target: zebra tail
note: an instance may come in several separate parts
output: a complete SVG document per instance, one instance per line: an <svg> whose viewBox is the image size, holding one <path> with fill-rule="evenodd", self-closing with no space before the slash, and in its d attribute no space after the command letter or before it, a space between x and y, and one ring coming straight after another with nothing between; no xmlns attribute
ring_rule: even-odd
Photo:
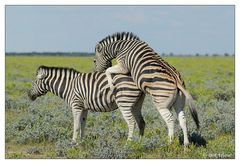
<svg viewBox="0 0 240 164"><path fill-rule="evenodd" d="M199 122L200 124L198 117L198 116L194 102L192 97L182 85L178 83L177 87L182 91L186 98L186 103L188 104L190 111L190 112L197 127L197 129L198 131L200 127Z"/></svg>

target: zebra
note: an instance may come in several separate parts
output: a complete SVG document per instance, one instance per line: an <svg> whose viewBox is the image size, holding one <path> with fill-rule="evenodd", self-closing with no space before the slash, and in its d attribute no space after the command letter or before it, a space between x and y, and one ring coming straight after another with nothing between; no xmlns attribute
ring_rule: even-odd
<svg viewBox="0 0 240 164"><path fill-rule="evenodd" d="M114 92L110 90L105 73L100 72L86 73L81 73L76 70L72 68L40 66L37 71L36 79L32 83L32 88L28 92L28 96L33 102L36 98L46 94L47 92L51 92L56 95L65 100L72 110L73 118L74 121L72 143L77 143L78 132L80 131L80 139L83 139L84 135L84 128L85 128L88 111L89 110L93 112L109 112L115 110L119 108L124 118L127 123L129 128L128 135L128 140L132 140L134 127L136 122L139 128L139 132L140 136L144 136L145 122L141 113L141 109L142 105L145 95L138 89L130 76L122 75L115 75L113 76L115 88Z"/></svg>
<svg viewBox="0 0 240 164"><path fill-rule="evenodd" d="M117 33L110 35L98 42L95 48L95 60L94 58L95 69L98 71L106 71L106 75L111 89L114 89L112 82L111 74L128 74L130 73L133 80L139 89L146 94L150 94L157 109L164 120L168 128L168 132L169 142L171 143L173 139L174 135L174 119L172 114L170 111L171 107L174 107L181 127L184 135L184 144L185 146L189 145L188 135L184 110L185 103L189 104L189 108L198 129L199 129L199 121L197 112L194 105L192 96L187 92L184 82L180 74L174 67L170 65L165 61L145 42L140 40L137 36L132 33L126 32L121 33ZM111 67L106 66L108 65L106 64L114 58L116 58L117 64Z"/></svg>

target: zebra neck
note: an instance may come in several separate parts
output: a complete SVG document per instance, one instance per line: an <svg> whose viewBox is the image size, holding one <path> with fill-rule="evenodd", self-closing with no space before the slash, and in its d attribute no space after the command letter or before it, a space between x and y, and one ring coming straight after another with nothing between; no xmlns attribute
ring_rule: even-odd
<svg viewBox="0 0 240 164"><path fill-rule="evenodd" d="M123 41L116 42L115 45L112 46L112 51L114 51L110 54L113 54L113 58L115 58L119 61L125 58L126 58L127 55L129 55L129 51L133 50L131 49L133 48L128 49L130 48L125 44L128 43L128 44L136 41L123 40ZM143 42L138 42L140 43L137 42L138 44L141 43ZM135 46L132 47L135 48Z"/></svg>
<svg viewBox="0 0 240 164"><path fill-rule="evenodd" d="M64 97L63 93L60 88L61 88L61 85L56 85L58 84L53 85L53 83L49 83L51 82L47 83L47 87L48 91L59 97L63 99L65 99L65 95Z"/></svg>
<svg viewBox="0 0 240 164"><path fill-rule="evenodd" d="M56 79L50 79L50 80L46 82L48 91L49 91L55 95L65 100L69 99L69 96L72 92L72 88L71 86L73 81L75 77L75 76L70 77L66 77L62 76L63 77L60 77Z"/></svg>

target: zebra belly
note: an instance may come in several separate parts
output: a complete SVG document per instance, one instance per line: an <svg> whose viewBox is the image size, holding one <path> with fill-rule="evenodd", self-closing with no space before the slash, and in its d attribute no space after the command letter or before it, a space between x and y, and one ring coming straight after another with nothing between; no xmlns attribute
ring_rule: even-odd
<svg viewBox="0 0 240 164"><path fill-rule="evenodd" d="M113 97L113 94L109 91L107 92L103 91L102 93L98 93L92 97L89 98L84 101L85 110L86 109L87 109L93 112L108 112L116 110L118 107Z"/></svg>
<svg viewBox="0 0 240 164"><path fill-rule="evenodd" d="M139 99L139 98L142 94L142 92L137 86L130 75L115 74L113 78L113 82L115 89L114 93L116 97L116 101L119 108L132 110L134 107L134 106Z"/></svg>
<svg viewBox="0 0 240 164"><path fill-rule="evenodd" d="M115 110L118 109L117 104L114 102L110 104L107 105L109 106L101 107L90 107L89 105L85 105L85 109L90 110L92 112L110 112Z"/></svg>

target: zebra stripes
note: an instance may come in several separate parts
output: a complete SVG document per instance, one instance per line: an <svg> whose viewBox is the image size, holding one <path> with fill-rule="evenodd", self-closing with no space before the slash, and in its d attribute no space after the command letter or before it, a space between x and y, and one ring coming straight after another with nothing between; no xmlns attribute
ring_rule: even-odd
<svg viewBox="0 0 240 164"><path fill-rule="evenodd" d="M190 110L198 129L199 123L197 113L193 104L193 100L190 94L186 91L185 86L180 74L174 67L170 65L159 56L148 44L141 40L136 36L131 33L118 33L107 37L102 40L96 45L95 65L96 71L102 71L106 70L106 77L107 75L109 86L113 89L111 74L130 74L138 88L142 90L143 92L151 95L153 99L154 103L167 125L168 129L168 134L171 142L173 137L174 129L174 121L172 113L171 114L170 109L173 105L178 115L178 118L184 134L184 144L188 145L189 143L187 135L187 130L185 116L183 110L185 105L185 101L189 104ZM117 65L108 68L106 63L112 60L115 57L117 61Z"/></svg>
<svg viewBox="0 0 240 164"><path fill-rule="evenodd" d="M81 73L71 68L53 67L40 66L37 71L36 79L33 82L32 87L29 91L28 95L31 100L35 100L36 98L45 94L49 91L65 100L69 105L72 109L73 116L74 120L74 126L73 141L76 142L79 129L81 138L83 137L84 133L84 128L86 123L87 115L88 110L95 112L109 112L115 110L119 108L122 113L124 118L128 125L129 129L128 136L128 140L131 140L133 133L135 122L135 120L140 130L139 134L142 135L144 134L145 123L142 116L141 112L141 108L143 100L145 95L137 88L131 77L123 75L117 75L113 76L113 79L115 87L114 93L110 90L105 73L98 72L88 73Z"/></svg>

